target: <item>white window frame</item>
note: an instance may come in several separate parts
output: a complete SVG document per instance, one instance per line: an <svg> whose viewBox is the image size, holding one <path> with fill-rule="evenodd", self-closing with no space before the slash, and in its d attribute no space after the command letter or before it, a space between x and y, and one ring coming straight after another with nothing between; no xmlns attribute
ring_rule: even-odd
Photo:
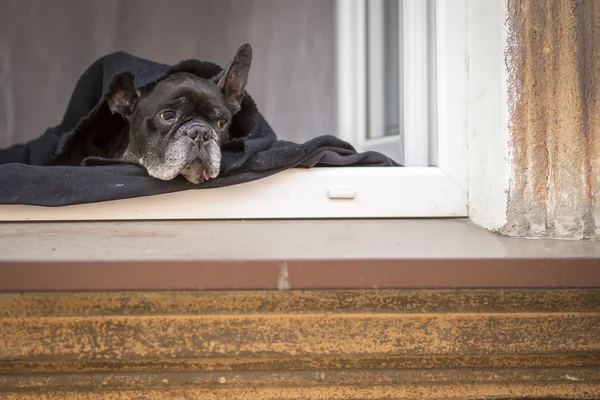
<svg viewBox="0 0 600 400"><path fill-rule="evenodd" d="M428 167L437 163L437 144L435 140L435 105L435 43L430 43L429 38L435 38L435 0L399 0L399 60L400 125L400 136L383 136L384 110L382 94L387 83L382 73L385 60L383 44L384 0L337 0L338 30L338 70L338 105L338 122L340 137L351 143L360 151L374 150L382 152L410 167Z"/></svg>
<svg viewBox="0 0 600 400"><path fill-rule="evenodd" d="M404 147L407 167L366 167L291 169L257 181L217 189L195 190L146 197L60 207L47 207L16 205L0 205L0 221L36 221L202 219L391 218L468 217L467 204L468 165L467 142L468 70L467 65L467 0L435 0L435 6L435 107L437 111L433 120L422 115L414 120L407 118ZM344 133L364 134L365 119L365 90L364 53L360 49L366 38L361 32L360 11L366 0L337 0L338 60L338 127L342 138L347 138ZM431 143L422 140L422 123L426 120L436 127L436 135L430 136L436 144L435 166L411 166L423 163L423 153L431 154ZM417 39L405 34L404 53L417 54L421 49ZM405 89L420 104L429 96L416 84ZM422 0L403 0L409 8ZM419 68L417 64L404 70ZM405 22L409 15L404 12ZM418 7L411 10L418 12Z"/></svg>

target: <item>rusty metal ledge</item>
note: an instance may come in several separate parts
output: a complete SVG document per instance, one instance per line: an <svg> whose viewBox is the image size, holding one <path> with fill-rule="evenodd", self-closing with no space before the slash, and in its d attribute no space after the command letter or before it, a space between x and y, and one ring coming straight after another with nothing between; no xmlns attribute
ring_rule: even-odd
<svg viewBox="0 0 600 400"><path fill-rule="evenodd" d="M397 399L433 399L437 400L452 399L573 399L582 400L599 398L600 389L597 383L580 382L582 383L553 382L551 383L523 383L511 384L501 383L479 384L430 384L384 385L365 387L357 387L344 384L306 388L302 387L250 387L229 389L225 387L198 388L193 386L173 389L161 388L135 388L127 390L84 392L74 391L7 393L3 394L3 400L121 400L189 400L193 399L212 400L234 399L239 400L370 400Z"/></svg>
<svg viewBox="0 0 600 400"><path fill-rule="evenodd" d="M584 354L600 352L600 312L590 313L533 313L407 314L396 313L384 314L331 314L327 313L263 315L196 315L8 318L0 320L0 346L2 359L28 361L73 361L78 359L111 360L142 360L217 357L353 357L397 355L402 356L467 356L471 355L492 356L507 355Z"/></svg>
<svg viewBox="0 0 600 400"><path fill-rule="evenodd" d="M58 375L52 377L11 375L0 376L0 395L10 399L46 398L76 398L83 395L87 398L140 398L145 399L182 398L241 398L245 399L270 398L318 399L359 398L372 399L412 397L419 392L419 398L439 398L443 395L457 398L501 396L520 397L524 395L537 398L560 396L564 398L593 398L600 393L600 369L517 369L511 370L497 369L477 370L469 369L331 371L327 370L266 372L171 373L125 374L92 374Z"/></svg>
<svg viewBox="0 0 600 400"><path fill-rule="evenodd" d="M246 291L167 292L9 293L0 294L0 398L12 400L53 399L281 399L536 398L600 399L600 289L424 290L389 290Z"/></svg>
<svg viewBox="0 0 600 400"><path fill-rule="evenodd" d="M205 357L193 359L139 360L130 361L114 360L83 360L63 362L51 361L0 361L0 374L6 373L26 375L31 374L39 374L44 377L54 374L85 373L106 373L171 372L208 371L212 372L225 371L282 371L351 370L400 369L446 369L533 368L544 368L567 369L583 367L588 368L597 368L600 364L600 353L586 354L473 356L381 356L343 357L339 356L321 357L229 357Z"/></svg>
<svg viewBox="0 0 600 400"><path fill-rule="evenodd" d="M381 289L377 290L309 290L255 291L171 291L149 292L145 291L127 292L48 292L0 293L0 317L67 317L169 315L280 314L341 313L347 314L382 313L421 314L452 313L541 313L596 312L600 310L600 288L574 289L455 289L433 290L426 289L412 290Z"/></svg>

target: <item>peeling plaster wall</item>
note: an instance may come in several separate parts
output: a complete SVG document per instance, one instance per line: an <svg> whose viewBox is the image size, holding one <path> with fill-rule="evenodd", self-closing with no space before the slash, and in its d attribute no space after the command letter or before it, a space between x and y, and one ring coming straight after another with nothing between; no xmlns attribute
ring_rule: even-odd
<svg viewBox="0 0 600 400"><path fill-rule="evenodd" d="M512 170L507 210L508 223L499 231L510 236L545 236L577 239L600 237L600 111L600 0L507 0L509 34L506 58L509 75L509 99L511 111L509 131L512 156Z"/></svg>

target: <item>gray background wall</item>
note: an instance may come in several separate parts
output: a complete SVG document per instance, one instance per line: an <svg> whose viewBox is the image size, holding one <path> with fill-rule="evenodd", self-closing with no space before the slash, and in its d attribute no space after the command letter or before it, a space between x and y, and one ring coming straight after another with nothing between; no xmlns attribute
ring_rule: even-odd
<svg viewBox="0 0 600 400"><path fill-rule="evenodd" d="M76 80L89 64L106 53L122 50L161 62L174 63L186 58L198 58L226 65L241 42L251 42L255 51L248 90L281 139L303 141L320 134L335 134L335 85L334 0L32 0L0 0L0 148L37 137L48 127L60 121Z"/></svg>

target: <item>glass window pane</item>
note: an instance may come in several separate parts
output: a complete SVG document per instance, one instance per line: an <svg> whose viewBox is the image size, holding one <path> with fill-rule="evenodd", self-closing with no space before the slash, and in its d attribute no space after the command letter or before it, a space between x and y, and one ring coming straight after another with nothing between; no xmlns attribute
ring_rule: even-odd
<svg viewBox="0 0 600 400"><path fill-rule="evenodd" d="M400 0L367 1L367 31L369 36L368 45L368 68L369 72L368 89L370 106L368 116L369 121L368 138L376 138L390 136L396 136L400 134L401 113L400 78L400 53L401 49L400 36L399 11Z"/></svg>

